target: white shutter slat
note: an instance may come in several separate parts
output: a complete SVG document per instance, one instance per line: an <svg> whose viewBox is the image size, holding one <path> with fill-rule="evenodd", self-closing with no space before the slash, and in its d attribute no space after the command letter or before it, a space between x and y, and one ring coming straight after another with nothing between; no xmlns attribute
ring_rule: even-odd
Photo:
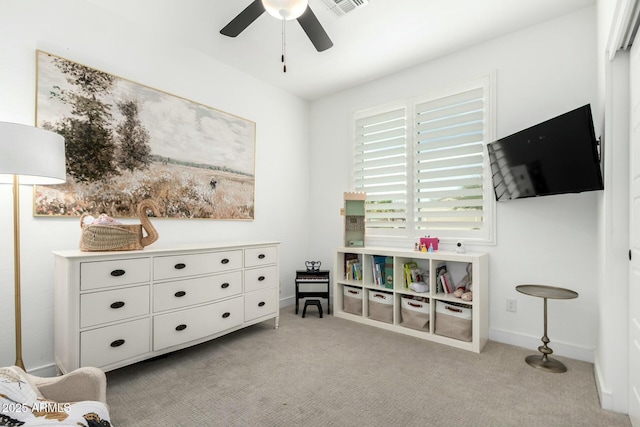
<svg viewBox="0 0 640 427"><path fill-rule="evenodd" d="M418 173L426 172L435 169L482 165L482 154L475 156L452 158L448 158L432 160L428 154L422 154L416 155L416 159L418 162L418 167L417 169Z"/></svg>
<svg viewBox="0 0 640 427"><path fill-rule="evenodd" d="M373 203L375 200L375 196L370 198L368 195L366 199L372 199L367 201L367 205L366 205L365 210L367 210L368 205L371 211L383 209L383 208L397 210L401 211L405 209L406 205L405 200L401 199L397 201L393 201L389 203ZM381 200L389 200L388 198L386 199L378 199Z"/></svg>
<svg viewBox="0 0 640 427"><path fill-rule="evenodd" d="M426 198L427 199L434 199L438 200L443 199L450 199L448 200L460 199L470 197L474 197L483 196L483 188L470 188L472 189L464 188L466 189L453 190L449 190L443 195L436 192L423 193L419 193L416 203L427 202Z"/></svg>
<svg viewBox="0 0 640 427"><path fill-rule="evenodd" d="M376 123L365 126L357 126L355 134L358 137L365 135L374 135L386 132L391 129L395 129L404 127L406 122L404 115L389 121Z"/></svg>
<svg viewBox="0 0 640 427"><path fill-rule="evenodd" d="M416 189L421 192L428 191L449 191L447 190L441 190L444 189L454 187L482 187L483 182L483 178L468 177L470 178L449 179L442 181L434 181L420 182L416 183Z"/></svg>
<svg viewBox="0 0 640 427"><path fill-rule="evenodd" d="M380 114L376 114L365 117L359 118L355 121L356 128L360 128L377 124L379 123L391 121L398 118L404 118L406 109L404 108L396 108L398 109L393 109Z"/></svg>
<svg viewBox="0 0 640 427"><path fill-rule="evenodd" d="M373 142L358 146L354 153L358 155L358 156L367 155L367 156L372 155L377 152L382 153L386 153L392 150L401 150L404 155L406 141L404 134L401 137Z"/></svg>
<svg viewBox="0 0 640 427"><path fill-rule="evenodd" d="M483 221L479 220L476 222L456 221L448 222L438 222L434 221L422 222L418 222L416 228L419 230L435 230L439 231L454 230L480 230L484 227Z"/></svg>
<svg viewBox="0 0 640 427"><path fill-rule="evenodd" d="M427 144L431 141L436 141L445 138L450 138L456 136L463 136L469 134L481 134L483 129L483 123L469 123L458 127L450 128L434 129L418 133L417 138L421 144Z"/></svg>
<svg viewBox="0 0 640 427"><path fill-rule="evenodd" d="M446 178L452 176L452 170L446 169L444 170L432 170L424 171L417 173L415 177L417 181L430 180L438 178ZM474 165L470 166L466 165L462 165L462 167L457 168L456 171L459 176L467 176L482 177L483 169L481 165Z"/></svg>
<svg viewBox="0 0 640 427"><path fill-rule="evenodd" d="M401 184L389 185L366 185L359 187L359 191L366 192L368 197L371 193L371 195L385 195L385 194L389 196L388 201L392 196L394 194L404 194L406 191L406 185L399 183Z"/></svg>
<svg viewBox="0 0 640 427"><path fill-rule="evenodd" d="M399 128L388 128L384 131L376 133L366 134L362 134L356 137L356 143L361 144L367 147L367 144L372 142L383 141L391 139L396 139L400 137L404 138L405 134L405 127Z"/></svg>
<svg viewBox="0 0 640 427"><path fill-rule="evenodd" d="M468 145L456 146L452 147L448 149L430 150L421 150L417 152L422 156L433 159L444 159L453 157L457 157L471 155L479 155L481 158L483 154L483 148L482 144L466 144Z"/></svg>
<svg viewBox="0 0 640 427"><path fill-rule="evenodd" d="M388 211L383 211L379 212L366 210L366 215L370 220L377 219L386 219L384 220L393 219L404 219L407 212L401 211L396 211L392 212ZM384 205L380 206L381 209Z"/></svg>
<svg viewBox="0 0 640 427"><path fill-rule="evenodd" d="M484 95L484 88L477 88L470 90L461 92L448 96L442 97L424 102L421 102L416 105L416 111L422 112L439 109L445 107L449 107L470 102L475 100L482 99Z"/></svg>
<svg viewBox="0 0 640 427"><path fill-rule="evenodd" d="M392 158L401 158L404 162L406 156L405 149L404 145L400 146L395 146L385 150L381 151L376 151L366 150L358 153L354 153L354 159L356 162L356 164L365 164L373 160L379 159Z"/></svg>
<svg viewBox="0 0 640 427"><path fill-rule="evenodd" d="M374 229L389 229L394 231L394 233L389 233L393 235L403 232L406 228L406 224L404 222L396 221L389 221L381 222L375 221L371 221L367 224L367 228Z"/></svg>
<svg viewBox="0 0 640 427"><path fill-rule="evenodd" d="M483 207L483 202L482 198L473 199L467 198L468 199L454 200L446 200L442 199L438 200L434 200L424 203L418 202L416 205L417 210L428 209L452 208L457 207Z"/></svg>
<svg viewBox="0 0 640 427"><path fill-rule="evenodd" d="M471 218L476 218L481 217L482 213L482 209L468 209L453 210L449 210L427 211L419 211L418 216L424 220L457 221L461 218L465 218L468 220Z"/></svg>
<svg viewBox="0 0 640 427"><path fill-rule="evenodd" d="M406 163L402 163L394 166L389 166L382 168L378 169L379 175L392 176L402 176L406 178ZM354 178L358 180L363 180L369 177L373 177L373 171L368 168L354 171Z"/></svg>
<svg viewBox="0 0 640 427"><path fill-rule="evenodd" d="M392 191L391 189L398 191L404 191L406 179L406 176L404 175L385 176L379 177L364 177L356 181L363 187L366 188L371 188L372 191L376 187L380 189L384 189L388 191Z"/></svg>
<svg viewBox="0 0 640 427"><path fill-rule="evenodd" d="M435 140L422 141L416 138L416 151L439 149L442 148L454 147L460 145L464 145L472 143L482 144L483 136L480 132L476 134L460 135L453 137Z"/></svg>
<svg viewBox="0 0 640 427"><path fill-rule="evenodd" d="M420 133L424 131L447 128L454 127L458 127L465 124L481 122L483 121L483 113L481 109L480 111L463 111L461 114L453 116L445 115L445 110L438 113L445 117L443 118L433 119L426 117L428 115L419 115L420 122L417 122L416 130Z"/></svg>

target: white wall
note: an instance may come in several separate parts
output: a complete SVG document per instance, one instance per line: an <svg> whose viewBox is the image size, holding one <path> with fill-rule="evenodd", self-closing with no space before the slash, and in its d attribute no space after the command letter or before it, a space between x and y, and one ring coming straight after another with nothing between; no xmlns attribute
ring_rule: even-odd
<svg viewBox="0 0 640 427"><path fill-rule="evenodd" d="M338 210L342 205L342 192L350 190L350 117L353 112L408 96L419 95L444 85L478 77L496 71L496 137L502 137L585 104L597 102L596 37L596 7L590 7L574 13L452 54L383 79L351 89L311 104L311 135L312 147L311 190L314 195L314 208L311 212L312 240L323 262L333 262L333 249L341 245L343 224ZM550 345L557 354L593 362L598 312L597 264L598 192L501 202L497 206L497 244L493 246L477 246L470 249L488 252L490 256L490 339L528 347L535 351L542 335L542 300L516 293L515 285L526 283L538 283L571 288L580 294L579 299L568 301L549 301L549 329ZM517 298L517 313L506 312L506 298ZM413 248L413 241L406 241L404 247Z"/></svg>
<svg viewBox="0 0 640 427"><path fill-rule="evenodd" d="M92 3L81 0L38 1L34 0L0 0L0 120L33 125L35 121L36 48L257 122L255 221L153 220L161 238L154 245L169 246L174 243L267 240L281 240L281 300L292 301L294 272L307 258L307 240L308 220L304 217L308 204L308 176L307 172L309 119L308 104L292 96L163 37L115 16ZM77 248L80 234L79 219L33 218L32 213L33 188L21 186L23 325L24 361L27 369L50 371L53 361L53 263L52 250ZM0 300L2 307L0 311L0 367L14 362L11 194L10 186L2 185L0 191Z"/></svg>

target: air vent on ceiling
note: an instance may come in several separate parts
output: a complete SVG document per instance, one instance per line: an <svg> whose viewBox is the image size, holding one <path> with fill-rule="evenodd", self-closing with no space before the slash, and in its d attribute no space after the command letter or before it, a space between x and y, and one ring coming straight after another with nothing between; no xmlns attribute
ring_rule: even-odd
<svg viewBox="0 0 640 427"><path fill-rule="evenodd" d="M370 2L367 0L323 0L336 15L341 16L353 11L368 4Z"/></svg>

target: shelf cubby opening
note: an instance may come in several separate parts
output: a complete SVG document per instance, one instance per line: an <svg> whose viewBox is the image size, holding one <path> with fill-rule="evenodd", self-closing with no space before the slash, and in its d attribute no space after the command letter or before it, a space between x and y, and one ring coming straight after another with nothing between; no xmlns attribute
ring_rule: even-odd
<svg viewBox="0 0 640 427"><path fill-rule="evenodd" d="M404 257L396 257L395 264L395 290L410 294L415 294L419 296L428 296L430 292L429 279L431 275L430 268L430 263L428 259L424 259Z"/></svg>

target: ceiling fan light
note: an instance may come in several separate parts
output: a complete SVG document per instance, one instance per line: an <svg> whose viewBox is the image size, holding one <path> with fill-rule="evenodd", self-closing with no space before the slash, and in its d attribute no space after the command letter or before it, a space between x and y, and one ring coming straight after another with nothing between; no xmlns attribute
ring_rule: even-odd
<svg viewBox="0 0 640 427"><path fill-rule="evenodd" d="M276 18L283 20L289 20L296 19L302 15L308 6L308 0L262 0L262 3L265 9L268 13Z"/></svg>

